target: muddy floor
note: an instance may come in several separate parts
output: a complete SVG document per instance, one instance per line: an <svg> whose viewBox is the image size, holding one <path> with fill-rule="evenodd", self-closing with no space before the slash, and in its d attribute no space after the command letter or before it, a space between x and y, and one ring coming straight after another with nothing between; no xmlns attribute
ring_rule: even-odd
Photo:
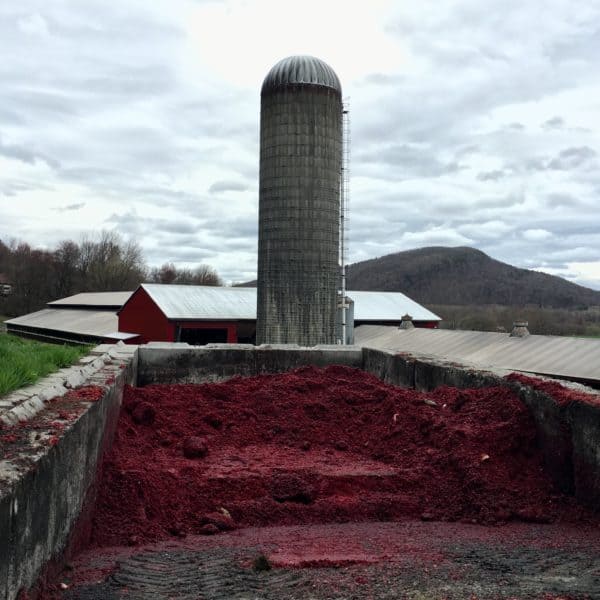
<svg viewBox="0 0 600 600"><path fill-rule="evenodd" d="M356 523L291 527L249 528L212 537L192 536L184 540L133 548L116 548L84 553L59 578L64 588L58 597L74 600L161 599L270 599L324 600L329 599L501 599L600 598L600 545L596 533L577 526L518 524L494 527L462 524L413 522L399 523Z"/></svg>

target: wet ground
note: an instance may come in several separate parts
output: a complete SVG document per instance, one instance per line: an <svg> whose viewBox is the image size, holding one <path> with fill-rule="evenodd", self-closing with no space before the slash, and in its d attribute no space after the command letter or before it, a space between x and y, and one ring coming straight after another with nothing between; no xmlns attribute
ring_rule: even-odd
<svg viewBox="0 0 600 600"><path fill-rule="evenodd" d="M59 578L56 596L70 600L167 599L270 599L324 600L329 599L406 599L600 598L600 536L597 529L570 525L511 524L494 527L467 524L411 521L399 523L356 523L287 527L248 528L209 537L197 536L140 547L91 550L81 555Z"/></svg>

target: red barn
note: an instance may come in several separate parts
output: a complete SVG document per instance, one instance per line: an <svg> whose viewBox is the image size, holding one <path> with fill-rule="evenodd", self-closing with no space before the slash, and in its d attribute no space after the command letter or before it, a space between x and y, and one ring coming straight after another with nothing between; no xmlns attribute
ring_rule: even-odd
<svg viewBox="0 0 600 600"><path fill-rule="evenodd" d="M150 284L142 284L130 297L118 312L119 333L135 336L135 343L146 343L151 341L182 342L200 345L208 343L254 343L256 316L256 288ZM354 301L354 322L356 326L363 324L399 324L403 315L410 314L416 327L438 327L439 317L401 293L387 292L347 291L348 296Z"/></svg>
<svg viewBox="0 0 600 600"><path fill-rule="evenodd" d="M113 343L119 340L133 344L155 341L179 341L197 345L215 342L227 342L254 343L256 322L256 288L246 288L148 284L143 284L134 292L108 292L82 293L48 303L45 309L6 321L7 330L16 335L55 342L96 343ZM439 317L401 293L389 292L349 291L346 296L352 301L348 323L350 327L364 325L399 325L404 314L411 314L415 327L437 328L440 321Z"/></svg>
<svg viewBox="0 0 600 600"><path fill-rule="evenodd" d="M131 296L118 312L119 331L139 334L138 344L152 341L183 342L198 345L209 343L251 343L254 334L256 315L256 290L251 288L152 284L142 284Z"/></svg>

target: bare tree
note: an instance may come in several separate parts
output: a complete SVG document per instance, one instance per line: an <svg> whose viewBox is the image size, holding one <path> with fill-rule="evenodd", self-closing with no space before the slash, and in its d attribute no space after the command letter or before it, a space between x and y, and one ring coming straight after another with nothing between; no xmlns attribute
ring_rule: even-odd
<svg viewBox="0 0 600 600"><path fill-rule="evenodd" d="M112 291L133 289L146 278L146 268L143 258L141 249L137 243L132 241L124 242L117 233L110 231L102 231L96 240L84 238L80 245L80 253L79 268L81 280L85 289L92 291Z"/></svg>
<svg viewBox="0 0 600 600"><path fill-rule="evenodd" d="M219 286L223 285L223 282L215 269L208 265L204 264L200 264L193 272L193 283L197 285L214 286Z"/></svg>
<svg viewBox="0 0 600 600"><path fill-rule="evenodd" d="M43 250L34 249L25 242L10 242L10 255L7 260L6 274L12 284L13 288L11 295L7 298L4 309L8 315L21 314L37 310L50 300L56 299L56 282L54 257L53 253Z"/></svg>
<svg viewBox="0 0 600 600"><path fill-rule="evenodd" d="M13 285L13 294L1 298L0 313L13 316L41 309L48 301L86 291L118 291L133 290L142 282L147 280L164 283L207 285L222 285L222 281L213 267L201 264L194 269L177 269L173 263L166 263L148 273L140 246L134 241L126 241L114 231L102 231L96 236L83 237L79 244L71 240L64 240L52 251L35 249L25 242L11 241L8 245L0 240L0 270Z"/></svg>
<svg viewBox="0 0 600 600"><path fill-rule="evenodd" d="M160 268L154 268L150 273L150 281L158 283L169 284L192 285L218 286L223 285L222 280L214 268L205 264L201 264L194 269L184 268L179 269L171 262L163 264Z"/></svg>
<svg viewBox="0 0 600 600"><path fill-rule="evenodd" d="M164 284L173 284L177 277L177 270L173 263L164 263L161 267L154 267L150 273L149 281Z"/></svg>
<svg viewBox="0 0 600 600"><path fill-rule="evenodd" d="M78 265L80 258L80 249L78 245L71 240L65 240L60 243L54 253L56 280L55 284L58 297L64 297L76 293L80 279L78 269Z"/></svg>

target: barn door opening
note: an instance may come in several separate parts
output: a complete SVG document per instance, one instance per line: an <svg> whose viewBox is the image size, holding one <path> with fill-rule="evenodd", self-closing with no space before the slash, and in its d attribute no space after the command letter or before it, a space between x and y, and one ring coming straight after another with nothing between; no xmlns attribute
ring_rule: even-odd
<svg viewBox="0 0 600 600"><path fill-rule="evenodd" d="M204 345L210 343L227 343L227 329L223 328L181 328L180 333L180 341L185 342L191 345Z"/></svg>

